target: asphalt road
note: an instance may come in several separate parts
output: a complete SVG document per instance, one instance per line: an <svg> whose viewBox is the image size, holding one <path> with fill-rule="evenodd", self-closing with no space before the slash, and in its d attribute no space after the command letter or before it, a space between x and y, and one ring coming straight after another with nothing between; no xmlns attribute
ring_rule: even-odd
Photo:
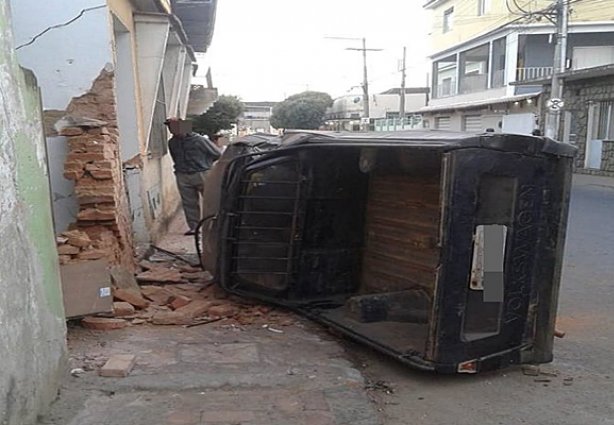
<svg viewBox="0 0 614 425"><path fill-rule="evenodd" d="M614 180L576 174L574 179L557 327L566 332L565 338L555 340L555 362L540 368L550 374L537 377L524 375L520 367L479 375L438 376L413 371L383 356L356 345L350 346L362 368L362 372L374 382L383 381L383 391L376 391L386 425L472 425L481 424L582 425L614 425ZM387 384L392 388L392 395L385 391Z"/></svg>

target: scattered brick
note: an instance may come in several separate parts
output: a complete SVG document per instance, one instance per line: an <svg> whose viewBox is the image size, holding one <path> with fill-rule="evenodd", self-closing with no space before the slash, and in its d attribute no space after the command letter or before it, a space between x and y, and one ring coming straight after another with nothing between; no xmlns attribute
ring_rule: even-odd
<svg viewBox="0 0 614 425"><path fill-rule="evenodd" d="M140 289L133 274L126 268L122 266L114 266L110 268L112 282L115 287L125 289L132 290L136 292L140 291Z"/></svg>
<svg viewBox="0 0 614 425"><path fill-rule="evenodd" d="M69 255L59 255L59 263L62 265L69 263L72 257Z"/></svg>
<svg viewBox="0 0 614 425"><path fill-rule="evenodd" d="M174 297L172 301L169 306L172 308L170 309L176 310L189 304L192 300L188 297L181 295Z"/></svg>
<svg viewBox="0 0 614 425"><path fill-rule="evenodd" d="M182 272L182 277L187 280L194 281L199 281L204 282L208 281L212 279L212 275L209 272L205 271L201 271L197 272Z"/></svg>
<svg viewBox="0 0 614 425"><path fill-rule="evenodd" d="M105 377L126 377L130 372L134 366L136 362L136 356L133 355L123 354L112 356L99 371L99 375Z"/></svg>
<svg viewBox="0 0 614 425"><path fill-rule="evenodd" d="M211 302L203 300L194 300L187 305L174 311L159 311L154 314L152 318L152 323L160 325L183 325L192 323L197 318L205 315L211 306Z"/></svg>
<svg viewBox="0 0 614 425"><path fill-rule="evenodd" d="M136 276L137 280L141 282L149 282L172 283L180 283L184 282L181 274L178 270L166 268L155 268L141 273Z"/></svg>
<svg viewBox="0 0 614 425"><path fill-rule="evenodd" d="M96 260L102 258L103 258L108 255L108 252L104 250L98 249L88 249L88 250L80 252L77 256L78 259L83 260Z"/></svg>
<svg viewBox="0 0 614 425"><path fill-rule="evenodd" d="M120 288L114 288L113 293L114 298L118 299L118 300L127 302L138 308L145 308L149 306L149 302L139 293L134 291Z"/></svg>
<svg viewBox="0 0 614 425"><path fill-rule="evenodd" d="M156 304L161 305L165 305L172 301L174 294L162 287L156 286L141 286L140 288L142 295L152 301Z"/></svg>
<svg viewBox="0 0 614 425"><path fill-rule="evenodd" d="M59 256L60 255L74 255L79 254L80 250L81 249L77 247L72 245L66 244L62 244L64 245L59 245L57 248Z"/></svg>
<svg viewBox="0 0 614 425"><path fill-rule="evenodd" d="M229 304L225 304L221 305L213 306L208 310L208 315L214 317L230 317L235 315L238 311L237 307Z"/></svg>
<svg viewBox="0 0 614 425"><path fill-rule="evenodd" d="M133 305L127 302L119 301L121 302L114 302L113 305L113 314L117 317L130 316L134 315L136 310L135 309Z"/></svg>
<svg viewBox="0 0 614 425"><path fill-rule="evenodd" d="M127 320L111 318L95 317L86 317L81 320L81 323L84 327L95 330L111 330L125 328L128 324Z"/></svg>
<svg viewBox="0 0 614 425"><path fill-rule="evenodd" d="M60 234L66 238L67 238L67 243L74 246L79 247L85 247L90 246L92 242L88 234L82 231L78 230L67 231Z"/></svg>

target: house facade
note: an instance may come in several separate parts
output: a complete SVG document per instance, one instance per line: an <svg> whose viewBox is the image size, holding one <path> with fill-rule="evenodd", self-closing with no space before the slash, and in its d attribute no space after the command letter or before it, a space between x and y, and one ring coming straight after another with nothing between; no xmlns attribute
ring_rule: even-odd
<svg viewBox="0 0 614 425"><path fill-rule="evenodd" d="M270 121L273 111L273 109L277 102L270 102L265 101L261 102L243 102L244 109L237 122L237 135L240 137L246 135L257 133L272 133L276 130L271 126Z"/></svg>
<svg viewBox="0 0 614 425"><path fill-rule="evenodd" d="M369 100L370 124L372 129L377 131L403 129L399 122L401 93L401 88L393 88L380 93L371 95ZM363 94L351 94L336 98L326 114L326 127L331 130L344 131L361 131L361 118L363 114ZM405 91L405 111L416 111L427 104L430 90L426 87L407 87ZM404 120L408 123L418 123L414 117ZM394 122L396 125L390 124Z"/></svg>
<svg viewBox="0 0 614 425"><path fill-rule="evenodd" d="M563 96L564 107L562 112L559 139L578 147L578 153L575 160L575 171L583 173L614 177L614 65L607 65L598 67L567 71L560 76L564 83ZM551 88L551 81L547 79L529 81L527 84L543 84L544 92L542 103L542 122L544 122L547 109L545 102L550 96Z"/></svg>
<svg viewBox="0 0 614 425"><path fill-rule="evenodd" d="M552 77L555 43L555 26L548 19L547 8L553 5L552 1L509 2L496 0L430 0L423 6L430 12L431 22L432 69L431 73L432 97L427 108L422 110L430 127L455 130L477 132L491 128L495 131L529 133L539 126L539 102L537 98L542 86L520 85L514 83ZM567 67L573 70L614 63L614 3L575 2L571 8L567 54Z"/></svg>
<svg viewBox="0 0 614 425"><path fill-rule="evenodd" d="M12 0L13 25L19 62L37 75L41 88L56 232L76 227L87 232L94 241L104 236L114 239L110 261L130 263L134 246L143 246L156 241L180 205L167 145L168 134L163 122L169 116L186 117L193 78L197 68L196 52L204 53L210 44L215 22L216 0L120 0L67 2L60 0Z"/></svg>

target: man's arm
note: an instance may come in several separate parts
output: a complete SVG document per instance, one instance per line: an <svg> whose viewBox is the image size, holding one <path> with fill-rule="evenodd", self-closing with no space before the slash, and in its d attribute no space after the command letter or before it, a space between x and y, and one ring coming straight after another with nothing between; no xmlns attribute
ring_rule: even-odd
<svg viewBox="0 0 614 425"><path fill-rule="evenodd" d="M203 152L210 156L215 160L219 159L221 155L221 152L216 145L215 145L207 138L202 136L198 136L199 143L197 144Z"/></svg>

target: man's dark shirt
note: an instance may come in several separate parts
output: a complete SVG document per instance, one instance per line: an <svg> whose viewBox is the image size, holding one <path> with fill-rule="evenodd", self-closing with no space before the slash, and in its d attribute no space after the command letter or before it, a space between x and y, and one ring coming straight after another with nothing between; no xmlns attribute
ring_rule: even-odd
<svg viewBox="0 0 614 425"><path fill-rule="evenodd" d="M174 167L175 173L192 173L205 171L211 168L213 162L221 156L219 149L207 138L195 133L191 133L182 138L174 136L169 140L169 148L171 156L174 162Z"/></svg>

